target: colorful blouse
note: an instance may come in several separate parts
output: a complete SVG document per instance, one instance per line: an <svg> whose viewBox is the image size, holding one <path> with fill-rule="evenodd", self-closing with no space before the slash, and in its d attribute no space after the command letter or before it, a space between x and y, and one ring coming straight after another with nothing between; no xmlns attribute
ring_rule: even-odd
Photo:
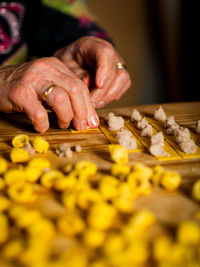
<svg viewBox="0 0 200 267"><path fill-rule="evenodd" d="M109 40L109 38L106 33L98 25L94 16L90 12L87 6L86 1L82 0L20 0L16 1L0 1L0 65L6 65L19 64L33 57L51 56L56 50L71 43L79 38L83 36L95 36Z"/></svg>

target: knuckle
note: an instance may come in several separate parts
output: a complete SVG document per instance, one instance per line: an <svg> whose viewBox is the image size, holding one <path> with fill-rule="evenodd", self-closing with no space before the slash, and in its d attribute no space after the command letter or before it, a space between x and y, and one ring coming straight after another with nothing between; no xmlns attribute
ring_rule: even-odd
<svg viewBox="0 0 200 267"><path fill-rule="evenodd" d="M37 60L33 61L32 66L32 68L37 68L35 69L42 68L44 69L49 68L50 64L49 58L43 57L44 58L35 59Z"/></svg>
<svg viewBox="0 0 200 267"><path fill-rule="evenodd" d="M33 122L37 123L37 124L42 121L44 121L46 117L45 116L44 112L40 111L37 111L36 109L35 113L34 113L32 118Z"/></svg>
<svg viewBox="0 0 200 267"><path fill-rule="evenodd" d="M114 50L114 49L113 45L109 42L105 40L101 39L102 43L107 47L108 47L113 50Z"/></svg>
<svg viewBox="0 0 200 267"><path fill-rule="evenodd" d="M107 104L111 102L115 99L115 95L114 92L108 92L106 96L104 98L104 102Z"/></svg>
<svg viewBox="0 0 200 267"><path fill-rule="evenodd" d="M123 71L120 73L120 77L121 81L125 83L126 81L126 84L129 80L130 82L130 77L127 71Z"/></svg>
<svg viewBox="0 0 200 267"><path fill-rule="evenodd" d="M20 103L24 98L25 93L24 91L24 87L20 86L15 87L13 90L12 89L9 96L11 101L15 103Z"/></svg>
<svg viewBox="0 0 200 267"><path fill-rule="evenodd" d="M74 80L74 81L70 83L70 85L69 89L71 94L79 94L81 89L81 86L79 82Z"/></svg>
<svg viewBox="0 0 200 267"><path fill-rule="evenodd" d="M102 44L101 43L100 48L98 51L101 56L103 52L104 55L107 55L112 56L113 55L114 57L115 51L112 46L106 44Z"/></svg>
<svg viewBox="0 0 200 267"><path fill-rule="evenodd" d="M55 105L62 105L66 103L66 95L64 91L60 90L59 91L57 90L53 90L52 93L52 98L51 96L52 100L52 103Z"/></svg>

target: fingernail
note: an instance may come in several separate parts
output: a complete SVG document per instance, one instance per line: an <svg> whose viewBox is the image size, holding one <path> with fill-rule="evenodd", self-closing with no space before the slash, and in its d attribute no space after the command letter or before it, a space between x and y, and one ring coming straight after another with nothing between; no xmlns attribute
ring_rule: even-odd
<svg viewBox="0 0 200 267"><path fill-rule="evenodd" d="M100 101L96 106L97 108L101 108L105 106L105 102L104 101Z"/></svg>
<svg viewBox="0 0 200 267"><path fill-rule="evenodd" d="M86 129L87 125L87 121L85 119L83 122L82 120L79 124L79 130L82 131Z"/></svg>
<svg viewBox="0 0 200 267"><path fill-rule="evenodd" d="M65 129L69 127L69 123L67 124L61 125L60 128Z"/></svg>
<svg viewBox="0 0 200 267"><path fill-rule="evenodd" d="M90 124L94 127L98 127L99 121L98 117L95 115L91 117L90 120Z"/></svg>

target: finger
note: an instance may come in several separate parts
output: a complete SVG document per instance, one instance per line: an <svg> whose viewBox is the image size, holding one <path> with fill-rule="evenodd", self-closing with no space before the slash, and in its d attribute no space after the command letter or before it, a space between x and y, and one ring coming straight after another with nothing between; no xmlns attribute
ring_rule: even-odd
<svg viewBox="0 0 200 267"><path fill-rule="evenodd" d="M72 55L67 52L63 51L65 52L61 53L62 49L55 53L55 56L61 60L65 65L66 66L75 74L89 87L91 80L91 78L89 72L81 67L72 57Z"/></svg>
<svg viewBox="0 0 200 267"><path fill-rule="evenodd" d="M83 130L86 128L87 124L87 108L85 100L83 93L83 88L85 87L87 88L85 84L70 70L65 66L62 62L55 58L52 58L48 59L48 63L50 62L50 66L48 65L48 69L49 71L46 80L46 84L42 83L38 86L37 87L37 94L41 100L45 90L46 89L43 89L53 84L56 84L56 87L63 89L68 95L69 97L73 112L74 116L74 124L77 130ZM52 77L53 81L49 81L49 77ZM42 66L44 66L44 62L42 62Z"/></svg>
<svg viewBox="0 0 200 267"><path fill-rule="evenodd" d="M88 111L87 123L90 128L97 128L99 125L99 118L94 108L90 98L90 94L88 89L86 88L85 87L83 94L84 92L84 95Z"/></svg>
<svg viewBox="0 0 200 267"><path fill-rule="evenodd" d="M112 84L103 97L105 103L109 103L114 100L118 100L117 99L118 94L120 97L127 91L131 84L131 82L130 77L128 73L125 69L117 69L116 76ZM98 108L98 105L97 106Z"/></svg>
<svg viewBox="0 0 200 267"><path fill-rule="evenodd" d="M71 62L71 63L69 66L69 67L73 73L74 73L87 85L83 87L83 93L85 101L87 108L87 112L88 114L87 119L87 123L89 127L94 128L98 127L99 123L99 119L97 114L91 101L89 92L88 88L91 80L89 73L81 68L76 62Z"/></svg>
<svg viewBox="0 0 200 267"><path fill-rule="evenodd" d="M73 113L71 105L67 92L62 89L58 87L54 87L54 88L49 94L46 101L48 105L49 106L53 109L56 114L58 122L59 127L62 128L67 128L73 118Z"/></svg>
<svg viewBox="0 0 200 267"><path fill-rule="evenodd" d="M128 89L129 89L130 85L128 82L125 86L124 84L124 88L123 86L122 90L120 90L118 94L115 96L115 100L117 101L118 100L125 94Z"/></svg>
<svg viewBox="0 0 200 267"><path fill-rule="evenodd" d="M121 96L127 91L131 84L130 76L129 76L128 72L124 69L116 69L116 75L112 83L109 87L110 88L99 89L95 89L95 90L91 92L91 97L93 97L93 94L98 94L98 103L96 104L96 108L101 108L105 106L107 104L114 100L117 100L117 98L116 98L119 93L122 92L120 96Z"/></svg>
<svg viewBox="0 0 200 267"><path fill-rule="evenodd" d="M96 59L96 68L95 83L98 89L99 88L103 88L107 86L112 80L115 75L115 71L116 63L118 59L118 56L115 50L112 46L111 44L103 42L104 43L99 42L99 46L97 46L95 56L96 56L95 61Z"/></svg>
<svg viewBox="0 0 200 267"><path fill-rule="evenodd" d="M89 72L81 67L78 63L73 60L68 60L67 63L66 62L68 68L83 81L86 85L88 87L90 86L91 78Z"/></svg>
<svg viewBox="0 0 200 267"><path fill-rule="evenodd" d="M32 99L26 99L26 101L24 101L24 105L23 107L25 112L32 122L36 131L40 132L44 132L49 128L49 124L48 115L46 110L41 103L37 98L37 96L33 96Z"/></svg>
<svg viewBox="0 0 200 267"><path fill-rule="evenodd" d="M106 93L110 87L115 77L115 73L113 71L111 78L110 76L109 82L108 80L103 88L97 88L97 87L92 89L91 94L91 100L93 104L94 107L100 108L100 104L102 106L106 105L105 104L103 100L103 97Z"/></svg>

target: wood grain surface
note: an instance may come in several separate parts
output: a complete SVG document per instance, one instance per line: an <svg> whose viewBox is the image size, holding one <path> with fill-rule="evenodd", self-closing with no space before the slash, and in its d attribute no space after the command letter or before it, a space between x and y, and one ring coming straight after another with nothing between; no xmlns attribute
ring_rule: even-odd
<svg viewBox="0 0 200 267"><path fill-rule="evenodd" d="M191 219L195 220L194 214L200 207L198 203L193 200L190 195L191 184L200 177L200 158L158 162L156 159L147 152L137 152L135 153L129 153L129 164L133 164L137 162L141 162L150 166L161 164L167 168L178 171L183 176L183 183L179 190L172 192L168 192L161 188L157 188L153 189L153 194L145 197L140 197L134 201L134 205L135 209L147 208L154 211L159 222L161 223L159 227L162 228L162 225L175 225L179 222L186 219ZM70 162L74 163L81 160L91 160L95 162L100 170L110 170L112 163L108 151L108 140L101 131L93 131L85 133L72 133L68 130L62 130L57 127L56 120L53 113L49 113L50 123L50 128L46 133L41 134L50 144L50 150L45 156L51 160L53 168L61 168L65 163ZM39 134L34 131L34 129L30 122L24 114L6 114L0 113L0 154L9 160L9 152L11 148L11 140L16 134L25 133L32 137ZM174 115L178 124L193 129L196 121L200 118L200 102L195 102L191 103L177 103L161 104L167 115ZM137 108L143 115L152 117L154 111L160 105L147 105L143 106L127 107L117 108L112 110L104 109L99 112L99 117L104 118L111 111L118 115L129 118L132 112L133 108ZM55 151L58 144L68 141L71 145L80 144L82 148L82 152L78 153L74 151L72 159L60 158L56 156ZM51 197L48 202L41 200L36 206L41 209L50 216L55 216L64 212L63 208L58 203L52 202Z"/></svg>

